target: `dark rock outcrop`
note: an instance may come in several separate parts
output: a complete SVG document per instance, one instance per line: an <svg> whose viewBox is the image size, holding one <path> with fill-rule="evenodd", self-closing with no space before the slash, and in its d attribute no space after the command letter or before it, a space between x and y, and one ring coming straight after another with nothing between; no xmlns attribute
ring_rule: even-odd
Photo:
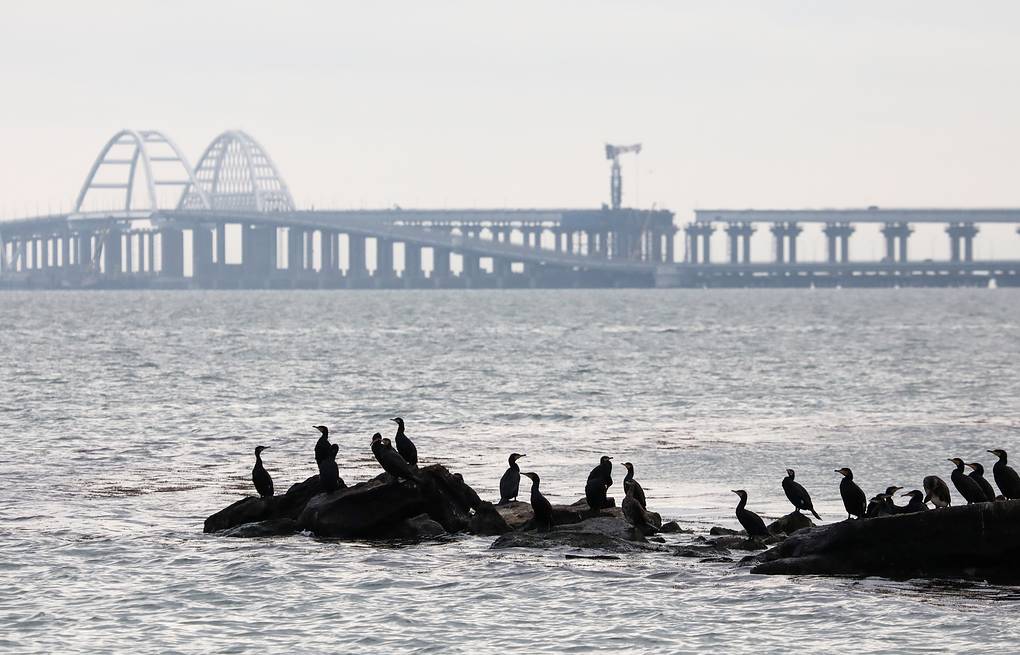
<svg viewBox="0 0 1020 655"><path fill-rule="evenodd" d="M243 538L254 538L280 536L290 535L296 532L298 528L295 520L288 518L280 518L244 524L223 531L223 536Z"/></svg>
<svg viewBox="0 0 1020 655"><path fill-rule="evenodd" d="M469 522L468 531L473 534L481 536L496 536L504 534L511 531L512 529L503 516L492 503L481 501L479 505L475 510L474 514Z"/></svg>
<svg viewBox="0 0 1020 655"><path fill-rule="evenodd" d="M269 525L284 526L290 524L273 522L288 520L294 522L293 528L309 531L322 538L392 538L411 539L437 536L437 525L444 532L457 533L466 529L472 519L472 510L481 506L478 496L460 477L453 475L441 465L430 465L419 470L423 482L400 481L385 473L365 482L322 494L318 475L292 486L284 495L265 499L251 497L240 500L205 520L204 532L216 532L237 528L237 536L262 536L259 531L270 530ZM259 524L263 527L240 527L247 524Z"/></svg>
<svg viewBox="0 0 1020 655"><path fill-rule="evenodd" d="M779 545L758 556L759 564L752 569L752 573L771 574L873 575L903 579L918 577L960 577L1002 582L1020 582L1020 500L1003 502L989 502L916 513L846 521L796 532Z"/></svg>
<svg viewBox="0 0 1020 655"><path fill-rule="evenodd" d="M807 515L795 511L778 519L767 526L768 531L775 536L780 534L791 535L803 529L815 527L815 525Z"/></svg>
<svg viewBox="0 0 1020 655"><path fill-rule="evenodd" d="M532 548L545 549L561 547L617 553L668 551L667 547L661 545L648 543L639 535L635 535L631 526L621 516L609 516L603 515L574 523L558 526L547 532L525 531L514 531L501 536L492 544L491 549L520 548Z"/></svg>

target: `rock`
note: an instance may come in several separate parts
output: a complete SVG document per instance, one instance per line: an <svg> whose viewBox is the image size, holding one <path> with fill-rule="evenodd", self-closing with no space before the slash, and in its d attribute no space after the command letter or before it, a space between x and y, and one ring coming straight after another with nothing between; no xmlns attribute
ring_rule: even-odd
<svg viewBox="0 0 1020 655"><path fill-rule="evenodd" d="M423 513L414 517L403 520L390 529L386 530L384 534L390 538L409 540L420 540L434 538L444 534L446 531L441 524L430 518L428 514Z"/></svg>
<svg viewBox="0 0 1020 655"><path fill-rule="evenodd" d="M294 534L297 530L297 523L293 519L287 518L279 518L256 522L242 524L223 531L223 536L243 538L256 538L263 537L282 536Z"/></svg>
<svg viewBox="0 0 1020 655"><path fill-rule="evenodd" d="M815 525L808 516L797 511L795 511L778 519L767 526L770 533L774 535L782 534L791 535L800 530L815 527Z"/></svg>
<svg viewBox="0 0 1020 655"><path fill-rule="evenodd" d="M309 499L319 491L318 476L312 476L303 482L292 485L284 495L263 499L256 497L247 497L236 502L207 518L204 523L204 533L217 532L245 524L283 518L297 519Z"/></svg>
<svg viewBox="0 0 1020 655"><path fill-rule="evenodd" d="M504 534L511 531L512 529L494 505L488 502L481 501L470 521L468 527L468 531L475 535L484 536L496 536Z"/></svg>
<svg viewBox="0 0 1020 655"><path fill-rule="evenodd" d="M1020 500L1002 502L982 503L916 513L846 521L800 531L758 557L759 564L752 569L752 573L769 574L874 575L902 579L918 577L959 577L1011 583L1020 582L1020 569L1015 565L1020 559Z"/></svg>
<svg viewBox="0 0 1020 655"><path fill-rule="evenodd" d="M745 531L741 530L736 530L718 526L715 526L710 529L709 534L713 536L719 536L746 535Z"/></svg>
<svg viewBox="0 0 1020 655"><path fill-rule="evenodd" d="M564 559L576 559L599 560L617 560L622 559L618 556L614 555L586 555L570 554L566 554Z"/></svg>
<svg viewBox="0 0 1020 655"><path fill-rule="evenodd" d="M730 555L730 551L726 548L720 545L712 544L703 545L695 544L691 544L677 548L674 552L675 556L690 558L721 557L725 557Z"/></svg>
<svg viewBox="0 0 1020 655"><path fill-rule="evenodd" d="M619 516L598 516L576 523L559 526L548 532L518 531L505 534L496 539L491 548L495 549L514 548L546 548L565 547L618 553L657 551L669 551L667 547L634 540L634 532L630 525Z"/></svg>
<svg viewBox="0 0 1020 655"><path fill-rule="evenodd" d="M689 533L694 532L691 530L686 530L681 527L676 521L669 521L661 525L660 532L665 533Z"/></svg>
<svg viewBox="0 0 1020 655"><path fill-rule="evenodd" d="M533 513L530 503L518 501L510 502L493 506L512 530L520 529L528 525L533 518ZM592 515L584 499L570 505L552 505L554 525L562 525L578 523ZM613 507L608 507L601 511L599 515L622 518L622 513L620 509Z"/></svg>
<svg viewBox="0 0 1020 655"><path fill-rule="evenodd" d="M446 532L464 531L472 520L471 509L478 506L477 494L460 478L453 475L441 465L430 465L419 470L423 480L421 485L408 481L400 482L386 472L368 481L322 494L318 475L294 485L283 495L264 500L253 497L243 499L205 519L205 532L215 532L251 523L288 519L296 521L297 529L309 530L318 536L330 538L423 538L436 535L436 523ZM428 516L429 524L419 518L424 514Z"/></svg>
<svg viewBox="0 0 1020 655"><path fill-rule="evenodd" d="M763 550L767 547L766 542L759 538L748 538L742 534L736 535L726 535L717 537L709 540L710 544L716 545L730 549L743 550Z"/></svg>

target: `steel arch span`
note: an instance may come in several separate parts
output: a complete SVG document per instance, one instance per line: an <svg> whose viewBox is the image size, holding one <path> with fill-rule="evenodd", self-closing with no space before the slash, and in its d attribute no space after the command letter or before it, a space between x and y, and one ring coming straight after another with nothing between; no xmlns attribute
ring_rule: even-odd
<svg viewBox="0 0 1020 655"><path fill-rule="evenodd" d="M295 204L287 186L269 155L256 140L244 131L228 130L216 137L205 150L195 170L196 184L186 188L180 199L178 209L187 210L209 209L216 211L294 212Z"/></svg>
<svg viewBox="0 0 1020 655"><path fill-rule="evenodd" d="M123 202L118 202L116 208L103 208L99 211L110 209L128 212L145 210L154 211L171 207L160 207L157 187L165 186L187 188L195 186L197 179L186 157L177 145L159 130L120 130L106 143L95 160L86 178L75 203L74 212L79 213L84 211L91 193L103 190L110 190L123 194ZM136 205L134 200L139 164L144 175L144 196L149 204L145 207ZM210 208L208 197L200 188L195 195L195 206ZM168 163L174 174L168 178L162 171L154 171L154 163L161 169Z"/></svg>

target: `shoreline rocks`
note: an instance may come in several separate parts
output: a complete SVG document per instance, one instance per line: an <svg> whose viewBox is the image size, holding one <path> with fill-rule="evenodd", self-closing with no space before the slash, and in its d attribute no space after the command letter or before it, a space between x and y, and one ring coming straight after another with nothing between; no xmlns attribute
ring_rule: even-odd
<svg viewBox="0 0 1020 655"><path fill-rule="evenodd" d="M1020 500L999 502L988 502L915 513L846 521L798 531L776 546L758 556L751 573L794 575L874 575L897 579L924 577L948 577L978 579L994 582L1020 583Z"/></svg>

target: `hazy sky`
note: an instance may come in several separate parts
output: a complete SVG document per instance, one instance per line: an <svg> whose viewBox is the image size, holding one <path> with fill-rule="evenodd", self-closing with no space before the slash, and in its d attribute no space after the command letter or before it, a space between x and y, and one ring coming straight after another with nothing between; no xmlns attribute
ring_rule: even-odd
<svg viewBox="0 0 1020 655"><path fill-rule="evenodd" d="M684 224L695 207L936 206L1020 206L1020 3L1010 2L425 2L5 2L0 10L0 68L4 85L0 111L0 217L69 207L98 149L119 127L156 128L169 133L195 162L208 141L225 128L245 128L268 148L301 206L336 207L596 206L608 200L608 168L602 144L643 142L645 151L624 163L624 204L670 208ZM1020 254L1020 235L1007 227L983 232L976 245L980 257ZM946 256L945 236L935 229L918 234L911 247L916 255ZM863 238L861 255L880 250L876 239Z"/></svg>

